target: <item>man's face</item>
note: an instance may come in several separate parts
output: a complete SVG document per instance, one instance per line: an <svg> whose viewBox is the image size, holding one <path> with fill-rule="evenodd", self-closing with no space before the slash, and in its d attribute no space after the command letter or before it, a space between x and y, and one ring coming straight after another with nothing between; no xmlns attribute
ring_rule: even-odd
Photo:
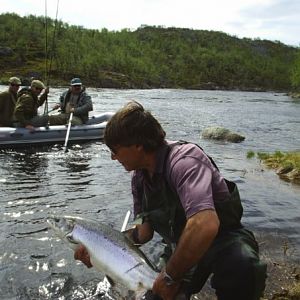
<svg viewBox="0 0 300 300"><path fill-rule="evenodd" d="M79 94L81 91L81 87L83 86L79 85L72 85L71 88L71 92L74 94Z"/></svg>
<svg viewBox="0 0 300 300"><path fill-rule="evenodd" d="M35 93L36 96L40 95L41 91L42 93L43 88L35 87L31 87L31 89L34 95Z"/></svg>
<svg viewBox="0 0 300 300"><path fill-rule="evenodd" d="M139 145L132 145L130 146L116 146L111 149L111 159L114 160L118 160L120 164L122 164L124 168L128 171L131 171L143 168L144 167L143 162L143 156L144 158L143 151L143 147Z"/></svg>
<svg viewBox="0 0 300 300"><path fill-rule="evenodd" d="M19 89L20 85L12 83L10 83L9 88L10 91L14 93L17 93Z"/></svg>

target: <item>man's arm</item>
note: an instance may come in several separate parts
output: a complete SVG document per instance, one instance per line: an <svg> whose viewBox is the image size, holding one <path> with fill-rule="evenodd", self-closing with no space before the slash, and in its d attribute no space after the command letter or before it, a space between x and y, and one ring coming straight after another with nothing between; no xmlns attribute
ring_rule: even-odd
<svg viewBox="0 0 300 300"><path fill-rule="evenodd" d="M31 125L29 119L28 121L25 117L25 113L29 111L29 112L33 110L32 99L29 95L24 95L20 97L19 97L16 104L14 112L14 116L17 122L18 121L22 126L26 127L27 125Z"/></svg>
<svg viewBox="0 0 300 300"><path fill-rule="evenodd" d="M178 284L170 285L166 284L164 272L160 273L153 285L153 292L160 295L164 299L172 299L179 289L179 283L183 276L188 271L199 262L212 243L218 232L219 224L218 216L214 210L204 210L197 213L188 219L175 251L167 263L165 271Z"/></svg>
<svg viewBox="0 0 300 300"><path fill-rule="evenodd" d="M84 113L88 113L88 112L93 110L93 105L92 101L91 96L87 95L89 94L84 93L84 95L82 95L83 99L83 105L79 106L77 106L74 110L75 115L79 115Z"/></svg>
<svg viewBox="0 0 300 300"><path fill-rule="evenodd" d="M44 103L47 99L49 91L49 87L46 87L43 92L38 99L38 106L40 106L44 104Z"/></svg>
<svg viewBox="0 0 300 300"><path fill-rule="evenodd" d="M145 223L135 225L134 227L127 230L123 233L135 244L139 244L138 245L144 244L151 240L153 237L154 231L152 227L149 222L143 222Z"/></svg>
<svg viewBox="0 0 300 300"><path fill-rule="evenodd" d="M218 232L219 226L219 220L217 215L215 211L211 210L205 210L197 213L188 219L187 222L174 253L171 257L167 264L166 268L166 272L174 279L181 279L187 271L188 271L195 265L196 265L212 243L216 236Z"/></svg>

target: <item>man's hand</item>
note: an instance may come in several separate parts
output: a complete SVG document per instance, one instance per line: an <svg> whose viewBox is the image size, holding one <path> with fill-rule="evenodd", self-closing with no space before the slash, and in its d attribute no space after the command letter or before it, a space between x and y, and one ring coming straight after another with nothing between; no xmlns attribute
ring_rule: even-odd
<svg viewBox="0 0 300 300"><path fill-rule="evenodd" d="M52 110L56 110L56 109L60 108L60 104L55 104L52 109Z"/></svg>
<svg viewBox="0 0 300 300"><path fill-rule="evenodd" d="M91 263L89 254L87 250L83 245L79 245L79 247L75 250L74 254L74 258L75 260L79 260L83 263L89 268L91 268L93 265Z"/></svg>
<svg viewBox="0 0 300 300"><path fill-rule="evenodd" d="M34 131L35 129L36 128L32 125L26 125L25 128L31 130L29 131Z"/></svg>
<svg viewBox="0 0 300 300"><path fill-rule="evenodd" d="M138 244L140 243L136 243L138 242L134 240L133 234L134 230L137 230L136 227L137 226L133 227L122 232L124 236L125 235L133 244Z"/></svg>
<svg viewBox="0 0 300 300"><path fill-rule="evenodd" d="M154 282L152 289L152 292L157 295L158 295L164 300L174 300L178 294L180 289L181 283L182 282L175 282L173 283L168 285L168 284L164 277L165 277L165 271L163 270L158 276Z"/></svg>
<svg viewBox="0 0 300 300"><path fill-rule="evenodd" d="M154 232L151 226L148 222L144 222L143 224L138 224L122 233L128 238L135 244L140 245L145 243L149 241L153 238L153 234Z"/></svg>

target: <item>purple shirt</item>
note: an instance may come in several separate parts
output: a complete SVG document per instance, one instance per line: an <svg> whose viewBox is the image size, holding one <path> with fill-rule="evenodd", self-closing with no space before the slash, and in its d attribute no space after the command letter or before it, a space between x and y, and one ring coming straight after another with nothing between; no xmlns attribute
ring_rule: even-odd
<svg viewBox="0 0 300 300"><path fill-rule="evenodd" d="M210 160L200 148L193 144L184 144L182 145L176 145L170 152L166 162L166 177L171 188L177 192L185 212L187 218L188 218L200 211L208 209L214 210L214 200L223 200L230 194L224 179L219 172L213 165ZM138 187L138 182L142 182L139 177L143 177L143 174L139 169L133 173L132 182L132 190L134 202L134 216L141 212L142 193ZM159 174L163 174L163 161L167 148L164 146L157 151L157 160L155 173ZM175 143L167 141L168 144ZM148 180L147 185L150 184Z"/></svg>

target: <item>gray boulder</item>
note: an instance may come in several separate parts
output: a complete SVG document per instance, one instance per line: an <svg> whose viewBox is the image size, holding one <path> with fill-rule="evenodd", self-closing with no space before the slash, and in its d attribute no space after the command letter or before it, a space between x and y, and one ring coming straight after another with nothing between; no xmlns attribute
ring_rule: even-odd
<svg viewBox="0 0 300 300"><path fill-rule="evenodd" d="M206 139L211 139L215 140L226 141L236 143L243 142L241 141L245 140L245 137L236 133L232 132L228 129L221 127L211 127L204 129L202 132L202 137Z"/></svg>

